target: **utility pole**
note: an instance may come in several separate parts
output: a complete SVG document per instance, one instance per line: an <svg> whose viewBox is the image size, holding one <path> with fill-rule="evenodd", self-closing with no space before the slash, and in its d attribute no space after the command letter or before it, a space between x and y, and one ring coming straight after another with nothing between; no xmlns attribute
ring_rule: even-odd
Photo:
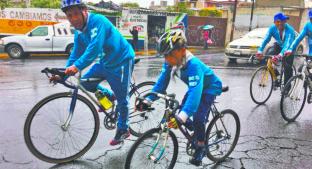
<svg viewBox="0 0 312 169"><path fill-rule="evenodd" d="M252 27L253 16L254 12L254 4L255 0L252 0L251 14L250 21L249 31L251 31Z"/></svg>
<svg viewBox="0 0 312 169"><path fill-rule="evenodd" d="M235 0L233 13L232 28L231 30L230 41L234 40L233 39L234 34L235 22L236 14L237 4L237 0Z"/></svg>

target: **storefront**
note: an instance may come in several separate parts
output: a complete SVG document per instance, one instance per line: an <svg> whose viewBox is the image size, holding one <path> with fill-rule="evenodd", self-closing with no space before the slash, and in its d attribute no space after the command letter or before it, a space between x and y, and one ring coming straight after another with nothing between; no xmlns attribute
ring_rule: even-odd
<svg viewBox="0 0 312 169"><path fill-rule="evenodd" d="M138 47L140 50L145 49L152 49L156 47L156 43L161 34L162 34L168 29L175 25L178 22L183 22L187 28L187 15L179 13L172 13L161 11L148 10L138 9L126 9L122 11L122 16L120 20L119 27L118 25L120 31L127 40L132 44L133 37L130 31L135 27L137 28L138 32Z"/></svg>

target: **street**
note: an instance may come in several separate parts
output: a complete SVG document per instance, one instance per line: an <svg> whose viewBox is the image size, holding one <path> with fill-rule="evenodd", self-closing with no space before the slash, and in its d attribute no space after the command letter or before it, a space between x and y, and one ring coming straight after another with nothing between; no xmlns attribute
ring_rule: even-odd
<svg viewBox="0 0 312 169"><path fill-rule="evenodd" d="M311 111L312 105L306 104L301 114L295 122L287 124L282 118L279 105L280 99L280 90L274 91L271 97L265 105L258 106L251 100L249 92L249 85L252 73L257 67L244 61L239 61L238 64L229 64L223 53L218 53L203 55L199 53L198 57L213 68L215 72L222 80L224 84L229 86L230 90L217 98L217 106L218 110L231 109L238 113L241 124L241 131L239 141L233 152L227 160L219 164L215 164L204 157L203 166L197 168L209 168L260 169L311 168L312 164L312 120ZM84 168L97 169L123 169L128 149L133 143L136 138L132 136L130 139L126 140L124 145L113 147L108 144L109 140L114 136L114 130L106 130L103 125L104 114L100 114L100 133L95 143L89 151L80 159L71 163L58 165L46 163L41 161L31 154L24 141L23 132L24 123L27 115L33 106L39 101L45 97L52 94L70 90L61 85L54 86L50 84L46 76L39 72L46 67L64 67L67 57L31 57L30 59L22 60L12 60L8 59L0 60L0 111L1 115L0 122L0 169L40 169L44 168L63 169L80 169ZM140 55L141 60L135 67L133 74L137 82L142 82L148 80L156 80L162 66L163 58L146 57ZM179 137L179 151L178 160L175 166L178 169L187 167L189 169L196 168L188 163L189 156L185 152L186 143L186 139L182 138L178 131L175 131ZM171 82L167 91L169 93L176 93L180 101L186 90L186 85L179 80L175 82Z"/></svg>

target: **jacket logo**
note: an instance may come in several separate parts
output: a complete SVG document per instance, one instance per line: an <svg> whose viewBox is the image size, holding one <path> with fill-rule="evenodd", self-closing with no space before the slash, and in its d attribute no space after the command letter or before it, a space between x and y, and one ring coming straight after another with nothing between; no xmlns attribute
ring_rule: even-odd
<svg viewBox="0 0 312 169"><path fill-rule="evenodd" d="M96 35L97 37L98 28L93 28L91 31L91 39L93 39Z"/></svg>

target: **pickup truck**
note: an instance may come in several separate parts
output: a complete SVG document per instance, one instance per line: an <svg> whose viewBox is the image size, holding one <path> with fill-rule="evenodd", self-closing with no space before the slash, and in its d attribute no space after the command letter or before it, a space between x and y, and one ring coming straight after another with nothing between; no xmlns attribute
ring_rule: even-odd
<svg viewBox="0 0 312 169"><path fill-rule="evenodd" d="M4 51L7 52L10 57L14 59L19 59L24 58L28 56L33 53L63 53L70 54L73 48L74 40L74 30L69 24L63 23L52 25L42 25L35 28L29 32L24 35L18 35L5 37L0 39L0 45L4 46Z"/></svg>

